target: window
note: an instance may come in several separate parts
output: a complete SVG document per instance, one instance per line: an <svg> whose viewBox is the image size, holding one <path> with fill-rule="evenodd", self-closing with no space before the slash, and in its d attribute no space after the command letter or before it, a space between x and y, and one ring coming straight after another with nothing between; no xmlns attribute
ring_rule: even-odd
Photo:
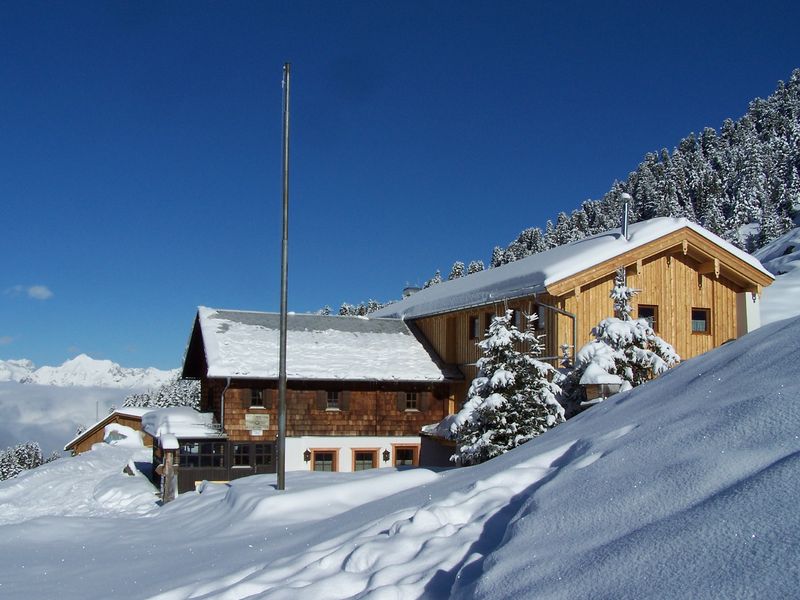
<svg viewBox="0 0 800 600"><path fill-rule="evenodd" d="M416 392L406 392L405 397L405 410L409 410L414 411L419 410L418 396Z"/></svg>
<svg viewBox="0 0 800 600"><path fill-rule="evenodd" d="M513 309L512 324L519 330L524 330L523 319L523 313L521 310Z"/></svg>
<svg viewBox="0 0 800 600"><path fill-rule="evenodd" d="M327 394L326 410L339 410L340 406L339 397L339 391L328 391Z"/></svg>
<svg viewBox="0 0 800 600"><path fill-rule="evenodd" d="M254 444L254 464L257 466L266 466L272 464L272 444Z"/></svg>
<svg viewBox="0 0 800 600"><path fill-rule="evenodd" d="M484 331L488 331L490 327L495 316L495 312L489 312L484 314L485 322L485 326Z"/></svg>
<svg viewBox="0 0 800 600"><path fill-rule="evenodd" d="M479 327L480 329L479 318L476 316L470 316L469 319L469 339L475 339L479 338L480 334Z"/></svg>
<svg viewBox="0 0 800 600"><path fill-rule="evenodd" d="M257 406L259 407L264 406L263 402L264 390L255 388L250 389L250 406Z"/></svg>
<svg viewBox="0 0 800 600"><path fill-rule="evenodd" d="M692 333L710 333L710 310L702 308L692 308L691 317Z"/></svg>
<svg viewBox="0 0 800 600"><path fill-rule="evenodd" d="M377 450L353 450L353 470L358 471L371 469L377 467Z"/></svg>
<svg viewBox="0 0 800 600"><path fill-rule="evenodd" d="M233 444L233 467L250 467L250 444Z"/></svg>
<svg viewBox="0 0 800 600"><path fill-rule="evenodd" d="M336 461L336 451L332 450L314 450L312 453L312 469L315 471L320 471L333 472L337 470Z"/></svg>
<svg viewBox="0 0 800 600"><path fill-rule="evenodd" d="M193 468L201 467L225 467L224 452L225 442L204 442L194 441L192 442L182 442L180 447L179 456L179 466Z"/></svg>
<svg viewBox="0 0 800 600"><path fill-rule="evenodd" d="M657 306L651 305L646 305L640 304L638 307L638 318L647 320L648 323L653 330L657 332L658 331Z"/></svg>
<svg viewBox="0 0 800 600"><path fill-rule="evenodd" d="M394 466L414 466L418 464L418 454L419 446L394 446Z"/></svg>

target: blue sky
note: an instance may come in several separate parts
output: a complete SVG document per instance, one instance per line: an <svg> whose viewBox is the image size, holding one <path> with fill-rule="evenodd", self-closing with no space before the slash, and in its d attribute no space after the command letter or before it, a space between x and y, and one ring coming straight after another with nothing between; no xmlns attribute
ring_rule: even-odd
<svg viewBox="0 0 800 600"><path fill-rule="evenodd" d="M636 167L646 152L674 146L685 134L743 115L751 98L767 95L800 64L800 5L794 2L651 3L647 2L294 2L0 2L0 224L0 359L29 358L38 364L59 364L79 352L133 366L179 366L197 305L258 310L279 309L281 91L282 62L292 61L292 121L289 309L310 312L326 304L398 297L404 284L424 282L438 267L446 273L455 260L488 259L493 245L508 244L523 227L539 225L589 198L597 198Z"/></svg>

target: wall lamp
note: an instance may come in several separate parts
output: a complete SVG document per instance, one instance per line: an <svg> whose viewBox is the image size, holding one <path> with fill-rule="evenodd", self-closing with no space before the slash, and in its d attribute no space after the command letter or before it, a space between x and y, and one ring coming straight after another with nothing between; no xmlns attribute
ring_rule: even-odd
<svg viewBox="0 0 800 600"><path fill-rule="evenodd" d="M390 452L388 449L384 449L382 454L382 458L384 462L388 462L390 458Z"/></svg>
<svg viewBox="0 0 800 600"><path fill-rule="evenodd" d="M303 453L303 458L305 462L310 462L311 460L311 451L308 449L306 449Z"/></svg>

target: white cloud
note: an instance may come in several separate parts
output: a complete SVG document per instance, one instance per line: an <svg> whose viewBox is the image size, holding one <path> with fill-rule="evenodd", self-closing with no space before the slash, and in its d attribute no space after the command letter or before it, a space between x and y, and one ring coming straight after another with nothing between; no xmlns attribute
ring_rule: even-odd
<svg viewBox="0 0 800 600"><path fill-rule="evenodd" d="M0 345L8 345L12 343L14 339L10 336L5 335L7 336L0 336Z"/></svg>
<svg viewBox="0 0 800 600"><path fill-rule="evenodd" d="M51 298L54 294L47 286L41 285L24 286L22 285L16 285L4 291L6 294L16 296L24 294L33 299L44 300Z"/></svg>
<svg viewBox="0 0 800 600"><path fill-rule="evenodd" d="M28 288L27 291L28 296L35 299L44 300L48 299L53 296L52 292L48 287L41 285L35 285Z"/></svg>

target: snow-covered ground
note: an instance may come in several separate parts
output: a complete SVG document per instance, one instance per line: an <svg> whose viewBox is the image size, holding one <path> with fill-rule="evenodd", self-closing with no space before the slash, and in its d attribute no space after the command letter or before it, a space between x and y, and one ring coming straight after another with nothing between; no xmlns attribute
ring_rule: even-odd
<svg viewBox="0 0 800 600"><path fill-rule="evenodd" d="M770 272L777 277L775 282L764 290L761 302L761 322L765 324L800 314L800 227L788 232L754 254Z"/></svg>
<svg viewBox="0 0 800 600"><path fill-rule="evenodd" d="M0 483L0 515L10 515L0 529L0 596L4 598L117 598L377 598L796 598L800 575L800 511L796 509L800 464L800 385L795 373L800 360L800 318L771 324L721 348L681 364L657 380L618 395L507 454L482 465L446 471L384 469L352 474L289 473L285 493L274 490L274 476L257 476L187 494L164 508L153 508L151 492L140 478L120 474L134 451L116 447L48 464L21 478ZM70 482L89 470L93 479L70 488Z"/></svg>

